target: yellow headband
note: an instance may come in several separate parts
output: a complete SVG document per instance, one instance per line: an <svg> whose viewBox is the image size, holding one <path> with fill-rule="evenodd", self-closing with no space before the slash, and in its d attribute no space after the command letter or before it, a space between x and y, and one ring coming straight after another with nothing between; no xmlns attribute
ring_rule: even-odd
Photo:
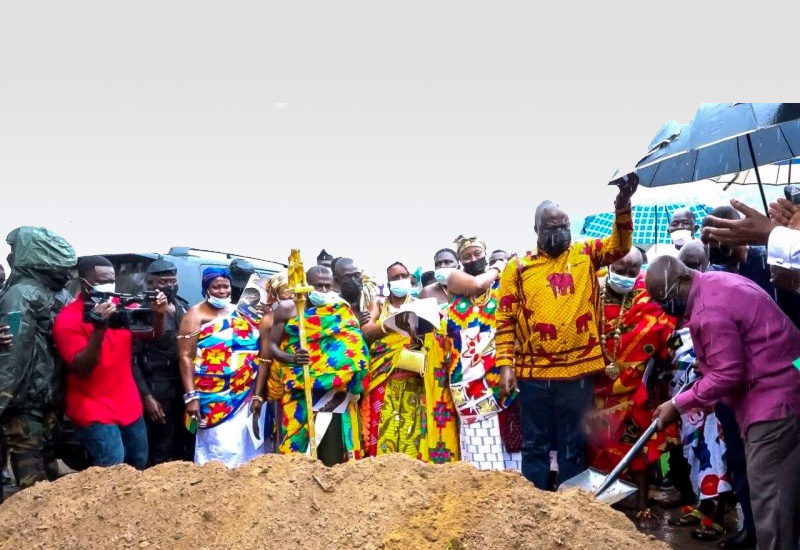
<svg viewBox="0 0 800 550"><path fill-rule="evenodd" d="M479 247L486 251L486 244L477 237L473 237L467 238L460 235L456 238L454 242L457 246L457 253L460 258L462 252L468 248L473 247Z"/></svg>

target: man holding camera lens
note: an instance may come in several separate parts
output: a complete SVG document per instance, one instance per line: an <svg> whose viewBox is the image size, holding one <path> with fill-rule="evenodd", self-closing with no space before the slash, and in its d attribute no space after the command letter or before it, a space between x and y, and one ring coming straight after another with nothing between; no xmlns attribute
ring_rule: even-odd
<svg viewBox="0 0 800 550"><path fill-rule="evenodd" d="M137 304L142 298L116 295L114 266L109 260L101 256L83 257L77 264L81 290L76 300L65 307L54 320L53 333L56 346L67 367L65 413L77 427L76 431L96 466L109 466L125 462L139 469L146 467L148 456L147 433L143 417L142 405L132 371L132 333L128 326L130 307L123 309L122 304ZM138 334L159 338L163 332L164 316L168 306L167 298L162 291L156 291L152 305L152 331Z"/></svg>

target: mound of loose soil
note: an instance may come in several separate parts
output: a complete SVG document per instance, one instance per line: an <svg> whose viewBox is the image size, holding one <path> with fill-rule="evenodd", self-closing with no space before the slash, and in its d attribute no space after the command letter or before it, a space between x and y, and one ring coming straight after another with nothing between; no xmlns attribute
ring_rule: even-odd
<svg viewBox="0 0 800 550"><path fill-rule="evenodd" d="M232 471L219 464L169 463L141 472L124 465L106 469L93 468L50 483L45 482L16 494L0 506L0 549L173 549L177 550L320 549L354 548L364 550L446 549L450 550L509 549L664 550L666 545L637 532L631 522L623 515L579 492L551 494L537 490L516 472L482 472L465 463L434 467L395 454L330 468L302 456L266 455Z"/></svg>

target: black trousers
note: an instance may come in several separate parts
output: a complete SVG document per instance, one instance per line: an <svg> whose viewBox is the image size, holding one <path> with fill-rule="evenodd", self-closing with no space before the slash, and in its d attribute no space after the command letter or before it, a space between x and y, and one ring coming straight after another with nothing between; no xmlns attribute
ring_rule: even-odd
<svg viewBox="0 0 800 550"><path fill-rule="evenodd" d="M173 460L192 461L194 457L195 436L186 429L183 422L185 406L180 396L166 399L157 399L164 411L166 422L163 424L146 421L147 425L149 452L148 467Z"/></svg>

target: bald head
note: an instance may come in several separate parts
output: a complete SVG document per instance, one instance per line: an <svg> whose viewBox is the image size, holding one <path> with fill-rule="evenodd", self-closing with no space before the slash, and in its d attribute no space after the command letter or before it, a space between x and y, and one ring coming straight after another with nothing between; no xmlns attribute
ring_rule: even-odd
<svg viewBox="0 0 800 550"><path fill-rule="evenodd" d="M535 212L534 229L538 233L542 224L542 218L546 212L548 216L556 215L559 213L566 215L559 208L557 204L549 200L546 200L540 203Z"/></svg>
<svg viewBox="0 0 800 550"><path fill-rule="evenodd" d="M677 317L684 317L694 272L690 269L679 259L666 256L659 256L649 265L646 277L646 285L647 291L651 298L662 307L667 314Z"/></svg>
<svg viewBox="0 0 800 550"><path fill-rule="evenodd" d="M697 241L696 240L688 243L681 248L678 258L689 268L695 270L703 272L707 270L709 263L709 259L705 247L701 241Z"/></svg>
<svg viewBox="0 0 800 550"><path fill-rule="evenodd" d="M741 215L736 209L729 205L725 205L714 208L708 215L718 218L729 220L737 220L741 218ZM702 226L704 227L707 225L706 218L703 222Z"/></svg>
<svg viewBox="0 0 800 550"><path fill-rule="evenodd" d="M679 209L674 212L670 218L669 233L678 230L688 230L694 233L698 230L696 219L694 213L689 209Z"/></svg>
<svg viewBox="0 0 800 550"><path fill-rule="evenodd" d="M636 278L640 273L643 262L642 252L637 247L632 247L628 253L622 258L610 266L611 271L617 274L625 277Z"/></svg>

